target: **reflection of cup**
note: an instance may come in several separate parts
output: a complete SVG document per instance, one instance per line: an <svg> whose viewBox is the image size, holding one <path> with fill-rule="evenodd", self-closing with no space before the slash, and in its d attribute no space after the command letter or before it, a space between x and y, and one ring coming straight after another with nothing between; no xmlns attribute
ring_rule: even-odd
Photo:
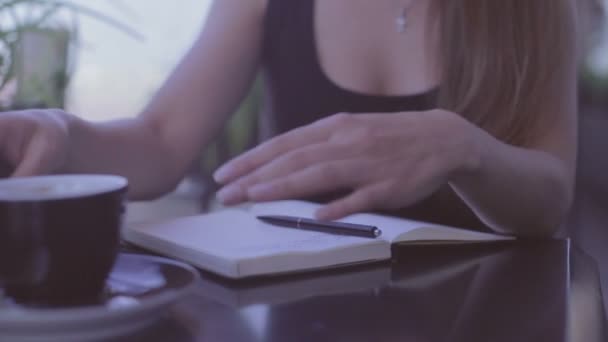
<svg viewBox="0 0 608 342"><path fill-rule="evenodd" d="M105 284L105 280L113 265L117 254L127 183L126 179L116 176L94 175L63 175L59 176L43 176L0 180L0 283L4 288L5 294L20 303L47 306L63 306L93 304L99 300Z"/></svg>

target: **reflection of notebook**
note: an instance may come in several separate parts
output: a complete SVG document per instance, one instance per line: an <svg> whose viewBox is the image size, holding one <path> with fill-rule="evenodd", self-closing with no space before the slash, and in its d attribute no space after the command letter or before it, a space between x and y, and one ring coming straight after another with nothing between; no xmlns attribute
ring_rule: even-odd
<svg viewBox="0 0 608 342"><path fill-rule="evenodd" d="M390 267L384 264L362 266L355 268L350 268L345 272L326 272L319 274L295 277L265 278L267 281L249 281L237 283L203 275L197 288L196 294L209 299L231 307L244 307L257 304L281 304L311 297L362 292L385 286L390 283L391 273Z"/></svg>
<svg viewBox="0 0 608 342"><path fill-rule="evenodd" d="M399 256L400 261L394 264L392 272L391 290L395 292L395 296L408 303L408 312L419 320L415 330L428 341L451 341L460 327L464 309L477 302L476 296L480 290L480 286L491 280L482 276L489 269L495 269L499 261L503 259L508 248L509 243L495 243L490 246L486 244L469 245L429 246L408 248L403 255ZM405 261L412 258L423 261L416 263L409 263ZM486 291L491 291L491 288L482 288ZM494 295L500 296L501 292Z"/></svg>
<svg viewBox="0 0 608 342"><path fill-rule="evenodd" d="M131 225L124 230L124 238L129 242L165 255L181 259L199 267L230 278L237 278L317 269L373 261L391 259L391 244L427 241L438 242L478 242L511 239L503 236L372 214L358 214L347 217L343 221L378 226L382 231L382 235L376 239L337 235L272 226L256 219L256 215L287 215L303 217L312 217L318 204L300 201L279 201L251 205L248 209L228 209L212 213L147 224Z"/></svg>
<svg viewBox="0 0 608 342"><path fill-rule="evenodd" d="M228 306L241 308L257 304L279 304L290 303L312 297L365 293L381 289L403 293L399 296L410 294L415 297L424 297L427 304L436 304L439 299L443 305L429 305L439 307L445 314L448 310L446 306L450 301L457 300L460 304L451 306L458 308L466 296L469 287L479 268L488 263L492 265L500 249L491 254L480 251L476 253L463 253L464 249L476 246L460 245L459 248L450 248L439 258L429 260L424 253L419 252L412 256L422 268L407 267L407 263L403 262L389 264L383 263L370 264L353 267L279 277L268 277L237 281L216 276L206 272L201 275L201 284L198 288L196 295Z"/></svg>
<svg viewBox="0 0 608 342"><path fill-rule="evenodd" d="M444 283L455 277L460 277L464 274L475 274L483 265L491 267L501 260L501 256L511 245L507 242L497 242L492 244L476 245L422 246L411 247L406 251L401 249L397 258L402 261L395 265L392 272L392 287L414 290L419 289L427 289L434 284ZM413 259L425 261L414 263L404 262Z"/></svg>

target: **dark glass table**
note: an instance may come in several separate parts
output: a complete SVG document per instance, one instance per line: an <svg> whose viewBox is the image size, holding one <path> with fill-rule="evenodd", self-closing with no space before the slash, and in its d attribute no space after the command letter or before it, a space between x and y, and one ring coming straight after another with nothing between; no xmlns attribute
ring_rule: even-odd
<svg viewBox="0 0 608 342"><path fill-rule="evenodd" d="M516 341L583 342L608 341L597 267L592 259L565 240L467 244L395 246L393 262L356 266L313 273L233 282L201 271L201 281L191 295L175 306L165 319L150 328L116 341L402 341Z"/></svg>

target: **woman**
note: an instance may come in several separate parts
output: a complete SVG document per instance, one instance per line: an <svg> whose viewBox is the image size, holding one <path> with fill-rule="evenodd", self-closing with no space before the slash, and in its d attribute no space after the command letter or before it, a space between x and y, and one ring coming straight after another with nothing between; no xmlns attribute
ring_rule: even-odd
<svg viewBox="0 0 608 342"><path fill-rule="evenodd" d="M147 108L138 118L98 124L89 123L60 111L30 111L4 114L0 119L0 151L16 168L15 177L50 172L105 172L125 175L131 183L131 198L148 198L172 190L201 149L209 142L244 95L260 66L265 74L271 113L281 134L221 167L214 176L224 187L217 195L224 204L292 198L313 197L336 191L340 194L316 213L320 219L335 219L357 211L403 209L406 215L455 225L488 227L498 232L526 236L547 236L556 232L572 201L576 153L576 74L574 0L531 1L449 0L325 0L321 1L273 0L216 0L198 40Z"/></svg>

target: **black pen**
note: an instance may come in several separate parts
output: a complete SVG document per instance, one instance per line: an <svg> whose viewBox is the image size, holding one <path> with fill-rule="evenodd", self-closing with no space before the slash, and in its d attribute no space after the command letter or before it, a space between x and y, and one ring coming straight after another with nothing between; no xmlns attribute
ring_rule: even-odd
<svg viewBox="0 0 608 342"><path fill-rule="evenodd" d="M381 230L375 226L341 222L318 221L318 220L297 217L285 216L257 216L258 219L264 222L274 225L291 228L324 232L333 234L357 236L372 238L378 238L381 234Z"/></svg>

